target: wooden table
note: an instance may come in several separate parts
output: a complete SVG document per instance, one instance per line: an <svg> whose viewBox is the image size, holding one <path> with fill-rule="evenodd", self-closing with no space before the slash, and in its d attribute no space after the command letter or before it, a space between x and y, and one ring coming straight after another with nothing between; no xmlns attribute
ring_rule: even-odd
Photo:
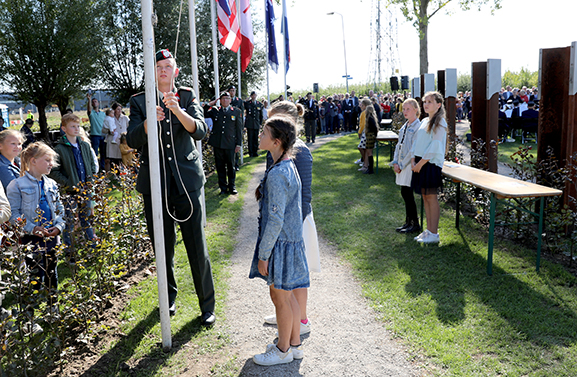
<svg viewBox="0 0 577 377"><path fill-rule="evenodd" d="M552 188L485 171L467 166L445 161L442 173L453 180L457 184L456 221L456 228L459 228L460 196L460 183L466 183L490 192L490 220L487 269L487 274L492 276L492 266L495 220L496 204L500 201L513 208L520 208L525 212L530 214L539 220L529 224L538 224L537 239L538 237L536 268L537 272L539 271L540 263L543 226L544 198L550 196L561 196L563 191ZM539 213L534 212L522 207L517 206L509 202L504 201L504 199L515 199L518 198L533 198L539 201Z"/></svg>
<svg viewBox="0 0 577 377"><path fill-rule="evenodd" d="M394 148L398 140L398 136L395 132L391 131L379 131L376 138L375 146L376 152L376 156L375 173L379 172L378 171L378 158L379 152L380 142L389 143L391 160L393 159L394 152Z"/></svg>
<svg viewBox="0 0 577 377"><path fill-rule="evenodd" d="M391 119L382 119L380 123L381 127L388 129L392 127L393 120Z"/></svg>

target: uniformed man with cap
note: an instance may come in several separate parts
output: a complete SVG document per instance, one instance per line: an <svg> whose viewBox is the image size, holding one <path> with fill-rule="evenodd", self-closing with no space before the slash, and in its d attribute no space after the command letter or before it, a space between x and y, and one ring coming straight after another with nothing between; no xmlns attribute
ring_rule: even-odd
<svg viewBox="0 0 577 377"><path fill-rule="evenodd" d="M256 100L256 92L252 91L250 96L250 100L246 101L244 105L246 112L245 126L247 130L248 147L249 155L252 157L258 157L259 134L261 125L263 121L263 104Z"/></svg>
<svg viewBox="0 0 577 377"><path fill-rule="evenodd" d="M206 181L200 159L200 153L196 148L196 141L204 138L207 132L202 110L192 89L188 88L175 88L174 81L179 72L172 54L167 50L161 50L156 55L156 77L158 82L156 115L157 123L153 125L147 125L145 93L135 94L130 100L130 119L127 136L128 145L141 150L140 166L136 189L143 195L145 211L149 234L153 239L152 201L163 201L163 227L164 231L170 315L174 315L176 311L177 286L174 275L174 250L176 238L175 222L179 223L190 266L201 311L201 324L208 327L215 323L215 294L211 266L203 227L202 214L201 189ZM162 197L151 197L150 180L159 178L150 176L149 163L150 158L158 158L160 162ZM159 132L159 156L148 156L147 133L149 128L154 132Z"/></svg>
<svg viewBox="0 0 577 377"><path fill-rule="evenodd" d="M229 92L223 92L220 97L221 108L214 107L208 111L208 116L213 119L213 128L208 143L209 145L213 146L216 167L221 195L229 193L235 195L238 193L235 186L236 172L234 167L235 159L235 154L241 150L242 136L242 117L241 110L235 107L231 106L231 97ZM212 107L217 103L215 99L208 104Z"/></svg>
<svg viewBox="0 0 577 377"><path fill-rule="evenodd" d="M233 84L226 90L229 92L231 99L231 106L232 106L240 110L242 116L243 115L244 115L245 110L244 105L244 103L242 99L236 96L236 88ZM235 153L235 163L234 167L236 171L238 171L240 167L240 153L242 153L242 149L241 151ZM244 122L244 118L243 120L241 116L241 126Z"/></svg>

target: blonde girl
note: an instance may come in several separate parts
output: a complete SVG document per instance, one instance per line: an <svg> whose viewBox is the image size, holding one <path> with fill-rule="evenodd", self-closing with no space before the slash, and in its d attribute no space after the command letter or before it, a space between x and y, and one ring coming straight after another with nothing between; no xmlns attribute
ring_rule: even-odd
<svg viewBox="0 0 577 377"><path fill-rule="evenodd" d="M49 178L48 175L55 164L56 152L42 142L31 143L21 154L21 177L10 182L7 189L7 195L12 211L10 222L15 223L20 219L25 221L23 227L24 235L21 239L22 244L30 244L34 246L26 262L31 271L36 271L34 275L36 281L43 284L49 289L57 289L58 282L57 277L55 247L60 244L59 235L65 227L65 222L63 218L64 208L61 202L58 187L55 181Z"/></svg>
<svg viewBox="0 0 577 377"><path fill-rule="evenodd" d="M0 179L5 190L10 182L20 176L20 160L19 156L22 150L22 146L24 139L24 137L21 132L11 129L7 129L0 132Z"/></svg>
<svg viewBox="0 0 577 377"><path fill-rule="evenodd" d="M419 119L420 113L420 107L418 103L415 99L409 98L402 105L402 111L404 116L407 121L401 128L399 134L399 141L396 147L393 160L392 165L396 174L396 182L401 188L401 194L405 203L406 213L405 223L401 227L395 228L397 232L408 234L416 232L420 232L420 228L416 205L413 191L411 188L412 170L411 157L411 151L415 138L417 132L421 124Z"/></svg>
<svg viewBox="0 0 577 377"><path fill-rule="evenodd" d="M365 128L364 132L366 137L365 152L365 158L364 165L367 169L362 172L368 174L374 174L373 168L374 164L373 151L375 144L378 131L377 119L378 119L375 109L373 105L369 99L366 98L361 101L361 103L365 108Z"/></svg>
<svg viewBox="0 0 577 377"><path fill-rule="evenodd" d="M416 139L411 150L413 175L411 182L411 186L416 193L422 195L427 219L427 229L414 239L420 243L439 243L438 227L440 211L437 194L442 187L442 176L441 172L443 165L446 145L447 131L446 113L443 104L443 96L437 92L427 92L424 97L424 109L428 116L422 122L417 132Z"/></svg>

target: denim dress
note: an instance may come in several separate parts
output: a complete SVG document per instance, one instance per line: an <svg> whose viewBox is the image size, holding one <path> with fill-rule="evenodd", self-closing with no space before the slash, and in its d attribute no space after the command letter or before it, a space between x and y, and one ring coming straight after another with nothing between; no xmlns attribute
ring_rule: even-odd
<svg viewBox="0 0 577 377"><path fill-rule="evenodd" d="M309 274L302 234L301 193L301 182L294 163L290 160L284 160L273 166L265 175L259 187L261 198L259 202L259 235L256 246L249 275L249 278L260 277L266 281L269 286L274 284L275 288L289 291L299 288L306 288L310 287ZM258 270L258 260L269 261L269 276L262 276Z"/></svg>

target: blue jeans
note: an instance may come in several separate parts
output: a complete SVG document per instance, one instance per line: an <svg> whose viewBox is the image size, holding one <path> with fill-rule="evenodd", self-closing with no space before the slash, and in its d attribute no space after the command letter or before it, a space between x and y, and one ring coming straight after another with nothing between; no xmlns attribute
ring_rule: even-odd
<svg viewBox="0 0 577 377"><path fill-rule="evenodd" d="M104 169L104 165L106 150L105 136L96 135L92 135L91 137L90 135L91 143L92 147L96 154L96 155L100 157L100 169L102 170Z"/></svg>
<svg viewBox="0 0 577 377"><path fill-rule="evenodd" d="M89 220L90 212L90 198L81 203L78 202L77 198L71 196L63 200L65 211L66 226L62 235L64 244L70 247L71 243L71 233L74 228L75 222L75 217L79 218L82 229L85 233L86 238L88 242L92 242L94 235L94 231Z"/></svg>

